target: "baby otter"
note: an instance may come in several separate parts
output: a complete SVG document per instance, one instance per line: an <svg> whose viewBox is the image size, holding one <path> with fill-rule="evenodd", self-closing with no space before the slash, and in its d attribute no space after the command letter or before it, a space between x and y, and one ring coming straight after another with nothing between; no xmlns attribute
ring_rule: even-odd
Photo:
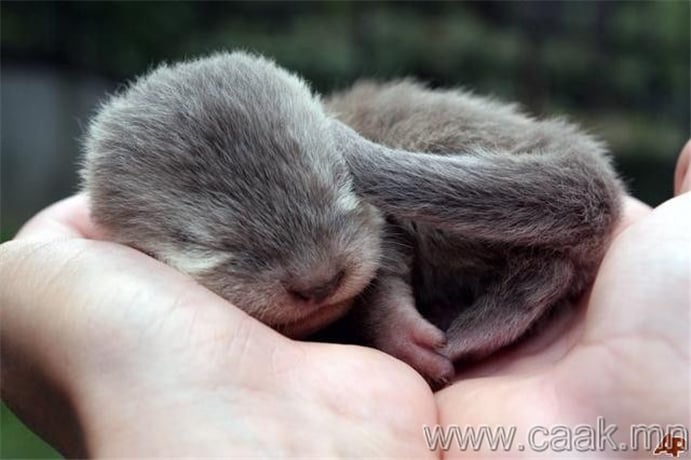
<svg viewBox="0 0 691 460"><path fill-rule="evenodd" d="M94 219L114 241L133 246L181 270L249 314L293 338L301 338L339 319L358 301L352 313L369 343L409 363L431 381L444 382L452 378L454 360L485 355L516 340L547 311L580 295L591 282L618 215L622 189L601 145L565 122L531 120L512 107L456 91L433 91L408 81L386 84L363 83L321 102L302 79L261 57L236 51L157 68L105 103L90 125L86 138L82 176Z"/></svg>

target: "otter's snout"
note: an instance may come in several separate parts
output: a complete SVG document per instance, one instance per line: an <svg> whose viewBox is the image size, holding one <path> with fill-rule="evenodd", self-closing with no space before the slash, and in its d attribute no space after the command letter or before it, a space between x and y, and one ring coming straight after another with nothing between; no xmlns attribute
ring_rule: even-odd
<svg viewBox="0 0 691 460"><path fill-rule="evenodd" d="M319 304L333 295L339 288L345 276L345 270L340 270L336 275L317 281L306 282L294 281L288 283L286 287L287 291L298 300L303 302Z"/></svg>

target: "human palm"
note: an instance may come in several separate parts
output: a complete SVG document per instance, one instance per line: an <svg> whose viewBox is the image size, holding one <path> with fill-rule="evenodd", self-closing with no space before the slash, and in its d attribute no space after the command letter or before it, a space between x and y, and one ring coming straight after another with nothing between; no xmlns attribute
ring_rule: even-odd
<svg viewBox="0 0 691 460"><path fill-rule="evenodd" d="M691 194L681 195L651 212L629 199L625 219L606 256L590 296L576 309L561 316L534 336L477 367L462 372L455 384L435 394L410 367L380 352L360 347L297 342L279 335L174 270L132 249L102 241L89 220L84 197L71 198L41 213L26 225L16 241L3 245L0 259L1 287L21 278L23 289L0 288L0 304L3 308L3 395L16 411L65 453L112 455L232 455L314 455L411 457L438 456L425 445L422 426L439 424L517 426L519 436L534 425L590 423L599 415L620 426L623 435L632 423L688 424L689 316L688 295ZM30 387L56 396L37 403L50 410L51 400L70 400L82 430L81 436L70 435L75 428L45 418L36 411L36 391L22 390L28 382L48 382ZM479 455L452 449L447 455Z"/></svg>
<svg viewBox="0 0 691 460"><path fill-rule="evenodd" d="M517 426L518 439L525 439L526 430L535 426L551 427L561 424L572 427L582 423L595 427L597 417L603 417L607 424L617 424L616 445L629 442L629 427L634 424L689 425L689 279L691 236L691 194L686 193L650 212L632 200L628 200L626 216L602 264L592 290L578 308L554 322L549 328L519 346L468 372L456 384L436 394L442 426L452 424ZM452 452L459 456L471 454L477 456L477 452Z"/></svg>

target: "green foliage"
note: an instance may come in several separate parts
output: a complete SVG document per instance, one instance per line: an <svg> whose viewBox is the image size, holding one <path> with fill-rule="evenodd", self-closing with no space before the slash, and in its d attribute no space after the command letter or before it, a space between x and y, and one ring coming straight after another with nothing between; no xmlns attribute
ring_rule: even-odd
<svg viewBox="0 0 691 460"><path fill-rule="evenodd" d="M50 459L61 458L59 454L47 444L25 427L3 403L0 407L0 458L7 459Z"/></svg>

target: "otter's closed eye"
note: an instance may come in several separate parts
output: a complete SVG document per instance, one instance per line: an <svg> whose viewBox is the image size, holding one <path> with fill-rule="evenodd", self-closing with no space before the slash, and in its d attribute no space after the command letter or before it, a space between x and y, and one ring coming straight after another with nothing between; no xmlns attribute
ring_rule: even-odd
<svg viewBox="0 0 691 460"><path fill-rule="evenodd" d="M162 261L179 270L192 276L213 270L228 259L228 255L216 250L199 249L187 246L184 249L167 246L162 246L158 248L157 255Z"/></svg>

